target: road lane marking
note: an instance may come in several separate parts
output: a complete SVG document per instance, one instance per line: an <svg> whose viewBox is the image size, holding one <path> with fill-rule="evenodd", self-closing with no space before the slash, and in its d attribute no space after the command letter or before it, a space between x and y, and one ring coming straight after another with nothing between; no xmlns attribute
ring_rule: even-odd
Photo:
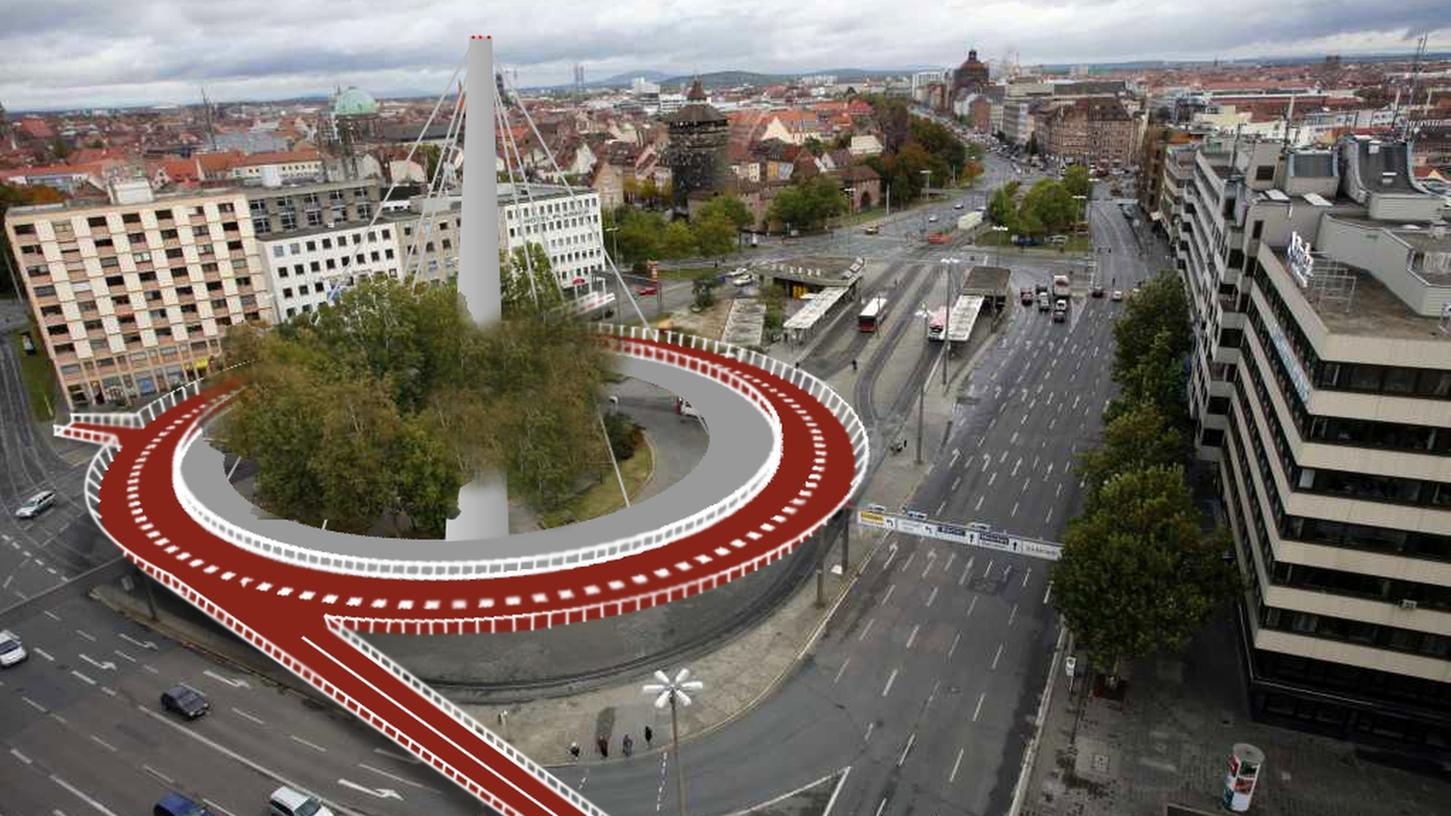
<svg viewBox="0 0 1451 816"><path fill-rule="evenodd" d="M944 565L943 569L944 573L950 570L950 568L956 556L956 551L950 551L949 556Z"/></svg>
<svg viewBox="0 0 1451 816"><path fill-rule="evenodd" d="M859 643L864 639L874 623L874 618L869 620L859 635Z"/></svg>
<svg viewBox="0 0 1451 816"><path fill-rule="evenodd" d="M977 601L979 596L974 595L971 600L968 610L965 616L966 617L970 616L975 608Z"/></svg>
<svg viewBox="0 0 1451 816"><path fill-rule="evenodd" d="M1025 588L1028 582L1030 576L1033 570L1033 569L1030 565L1024 575L1021 587Z"/></svg>
<svg viewBox="0 0 1451 816"><path fill-rule="evenodd" d="M293 741L313 749L319 752L325 752L328 750L323 747L302 738L289 734L289 738Z"/></svg>
<svg viewBox="0 0 1451 816"><path fill-rule="evenodd" d="M989 476L988 486L991 487L995 481L996 475L998 474L994 470Z"/></svg>
<svg viewBox="0 0 1451 816"><path fill-rule="evenodd" d="M106 816L118 816L115 812L106 807L105 805L55 774L51 774L49 777L51 781L72 794Z"/></svg>
<svg viewBox="0 0 1451 816"><path fill-rule="evenodd" d="M975 708L972 718L972 723L977 721L985 699L986 694L984 691L980 696Z"/></svg>
<svg viewBox="0 0 1451 816"><path fill-rule="evenodd" d="M144 771L154 776L167 784L174 784L174 780L164 773L148 765L144 764L142 766Z"/></svg>
<svg viewBox="0 0 1451 816"><path fill-rule="evenodd" d="M889 600L893 593L895 589L895 583L889 586L887 591L884 595L882 600L882 604L885 605Z"/></svg>
<svg viewBox="0 0 1451 816"><path fill-rule="evenodd" d="M833 685L836 685L839 681L850 662L850 656L848 656L839 669L833 680Z"/></svg>
<svg viewBox="0 0 1451 816"><path fill-rule="evenodd" d="M1015 517L1019 506L1019 502L1015 502L1010 513L1010 517Z"/></svg>
<svg viewBox="0 0 1451 816"><path fill-rule="evenodd" d="M43 714L48 713L48 709L26 696L22 695L21 699L29 706Z"/></svg>
<svg viewBox="0 0 1451 816"><path fill-rule="evenodd" d="M945 507L946 503L946 499L944 499L939 505L936 511L935 515L941 516Z"/></svg>
<svg viewBox="0 0 1451 816"><path fill-rule="evenodd" d="M1018 604L1014 602L1010 615L1009 620L1007 625L1011 627L1015 619L1016 613L1018 609Z"/></svg>
<svg viewBox="0 0 1451 816"><path fill-rule="evenodd" d="M29 765L33 763L33 760L15 748L11 748L10 752L14 757L25 765Z"/></svg>
<svg viewBox="0 0 1451 816"><path fill-rule="evenodd" d="M48 617L58 622L62 620L62 618L49 610L44 610L43 613Z"/></svg>
<svg viewBox="0 0 1451 816"><path fill-rule="evenodd" d="M980 494L975 506L974 512L980 511L986 494Z"/></svg>
<svg viewBox="0 0 1451 816"><path fill-rule="evenodd" d="M870 722L866 730L863 741L869 741L875 727L875 722Z"/></svg>
<svg viewBox="0 0 1451 816"><path fill-rule="evenodd" d="M948 659L950 660L955 652L960 640L960 632L955 634L955 636L947 654Z"/></svg>
<svg viewBox="0 0 1451 816"><path fill-rule="evenodd" d="M95 734L89 734L90 739L112 752L117 752L117 748L104 740Z"/></svg>
<svg viewBox="0 0 1451 816"><path fill-rule="evenodd" d="M113 650L115 654L130 662L137 662L136 658L118 649L117 650Z"/></svg>
<svg viewBox="0 0 1451 816"><path fill-rule="evenodd" d="M1050 506L1047 511L1044 522L1045 526L1051 523L1051 521L1054 511L1054 507Z"/></svg>
<svg viewBox="0 0 1451 816"><path fill-rule="evenodd" d="M247 712L232 706L231 711L241 717L259 725L265 726L266 724L263 720Z"/></svg>
<svg viewBox="0 0 1451 816"><path fill-rule="evenodd" d="M949 776L948 783L951 784L954 782L960 766L965 750L964 748L960 748L957 754L956 758Z"/></svg>
<svg viewBox="0 0 1451 816"><path fill-rule="evenodd" d="M883 698L887 697L894 682L898 674L898 669L893 669L888 678L881 694Z"/></svg>
<svg viewBox="0 0 1451 816"><path fill-rule="evenodd" d="M925 606L930 608L938 594L939 588L934 585L925 603Z"/></svg>
<svg viewBox="0 0 1451 816"><path fill-rule="evenodd" d="M1047 586L1043 599L1043 603L1047 604L1049 601L1053 584L1050 580Z"/></svg>
<svg viewBox="0 0 1451 816"><path fill-rule="evenodd" d="M915 550L910 553L901 568L903 572L908 568L915 557Z"/></svg>
<svg viewBox="0 0 1451 816"><path fill-rule="evenodd" d="M1000 643L999 647L998 647L991 663L990 670L996 670L999 661L1003 651L1003 644Z"/></svg>
<svg viewBox="0 0 1451 816"><path fill-rule="evenodd" d="M906 744L899 758L897 765L898 768L902 767L915 741L915 731L910 734Z"/></svg>
<svg viewBox="0 0 1451 816"><path fill-rule="evenodd" d="M914 643L916 637L920 628L920 624L914 625L906 644L905 649L910 650Z"/></svg>
<svg viewBox="0 0 1451 816"><path fill-rule="evenodd" d="M37 647L32 647L31 651L33 651L48 661L54 662L54 657L44 650Z"/></svg>
<svg viewBox="0 0 1451 816"><path fill-rule="evenodd" d="M97 681L78 671L72 670L70 674L89 685L93 686L97 685Z"/></svg>
<svg viewBox="0 0 1451 816"><path fill-rule="evenodd" d="M369 771L374 773L407 785L426 790L434 790L433 788L415 781L391 773L359 761L358 766Z"/></svg>
<svg viewBox="0 0 1451 816"><path fill-rule="evenodd" d="M75 629L76 633L91 642L96 642L97 638L89 633L85 631L80 629Z"/></svg>

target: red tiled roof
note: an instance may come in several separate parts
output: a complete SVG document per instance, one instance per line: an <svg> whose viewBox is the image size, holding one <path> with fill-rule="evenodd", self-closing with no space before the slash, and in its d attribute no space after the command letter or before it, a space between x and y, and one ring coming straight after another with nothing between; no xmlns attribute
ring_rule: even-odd
<svg viewBox="0 0 1451 816"><path fill-rule="evenodd" d="M266 165L311 162L320 160L321 156L318 150L314 148L306 148L297 150L285 151L263 152L242 156L233 166L257 166Z"/></svg>

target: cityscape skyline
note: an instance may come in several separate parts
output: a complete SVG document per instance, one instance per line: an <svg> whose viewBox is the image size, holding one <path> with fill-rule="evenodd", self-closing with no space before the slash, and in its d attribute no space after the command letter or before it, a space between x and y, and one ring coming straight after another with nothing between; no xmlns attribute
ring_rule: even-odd
<svg viewBox="0 0 1451 816"><path fill-rule="evenodd" d="M1193 61L1409 53L1424 32L1431 52L1451 49L1451 30L1437 4L1419 1L1370 9L1322 2L1268 12L1247 1L1154 15L1145 3L994 3L975 8L969 20L953 5L930 5L884 19L865 3L826 11L811 2L782 9L760 3L742 3L723 13L689 2L669 15L652 13L649 2L606 10L570 1L551 16L507 10L486 22L465 5L445 0L406 12L368 0L351 4L347 15L308 7L260 8L244 3L215 7L183 0L115 10L74 3L12 5L0 45L0 101L13 111L195 103L203 85L215 101L288 99L322 94L337 85L365 87L377 96L412 95L441 86L453 71L453 57L439 46L461 29L497 36L500 65L515 71L522 87L567 84L577 63L584 66L587 80L648 69L677 75L728 70L792 74L846 67L908 69L924 65L955 65L969 46L991 61L1015 57L1023 64L1086 64L1145 60ZM751 39L728 36L743 29L769 33ZM1127 45L1120 32L1131 26L1138 48ZM1039 21L1030 31L1021 26L1025 14Z"/></svg>

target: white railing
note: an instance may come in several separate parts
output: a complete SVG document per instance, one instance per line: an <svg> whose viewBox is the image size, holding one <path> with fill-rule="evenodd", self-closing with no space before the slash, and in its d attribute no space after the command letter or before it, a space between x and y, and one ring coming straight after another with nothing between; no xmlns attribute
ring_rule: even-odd
<svg viewBox="0 0 1451 816"><path fill-rule="evenodd" d="M343 625L341 619L326 616L331 631L391 675L405 683L416 693L498 752L535 777L558 795L589 816L607 816L604 812L512 745L484 727L453 703L430 687L355 632Z"/></svg>
<svg viewBox="0 0 1451 816"><path fill-rule="evenodd" d="M754 499L774 476L782 455L782 425L773 405L751 383L726 366L664 350L662 354L640 354L642 346L618 349L709 376L729 386L753 402L768 422L773 439L770 455L747 481L710 506L662 528L588 546L535 556L443 561L378 558L325 552L284 542L247 529L219 516L199 499L182 478L181 465L189 449L201 434L203 413L185 433L172 460L173 489L181 505L193 519L219 537L243 549L273 559L335 573L423 580L448 580L546 572L613 559L678 540L708 526ZM855 490L864 471L859 461L851 489ZM788 374L778 363L771 373ZM820 383L820 389L836 396Z"/></svg>

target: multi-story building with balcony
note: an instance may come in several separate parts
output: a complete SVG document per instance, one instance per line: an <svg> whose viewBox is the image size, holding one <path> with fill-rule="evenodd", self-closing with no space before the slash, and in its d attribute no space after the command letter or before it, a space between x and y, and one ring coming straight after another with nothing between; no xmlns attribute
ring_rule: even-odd
<svg viewBox="0 0 1451 816"><path fill-rule="evenodd" d="M1213 460L1247 590L1238 609L1255 713L1350 737L1388 739L1444 747L1451 742L1451 246L1438 199L1422 190L1410 174L1409 146L1346 138L1330 150L1285 150L1283 144L1210 139L1197 146L1171 149L1165 164L1165 187L1190 165L1178 211L1168 223L1193 302L1195 342L1189 398L1200 456Z"/></svg>
<svg viewBox="0 0 1451 816"><path fill-rule="evenodd" d="M149 397L207 372L228 326L244 322L269 323L274 319L244 194L241 190L154 195L145 180L113 182L110 202L15 207L8 211L5 225L40 335L70 407L123 404Z"/></svg>

